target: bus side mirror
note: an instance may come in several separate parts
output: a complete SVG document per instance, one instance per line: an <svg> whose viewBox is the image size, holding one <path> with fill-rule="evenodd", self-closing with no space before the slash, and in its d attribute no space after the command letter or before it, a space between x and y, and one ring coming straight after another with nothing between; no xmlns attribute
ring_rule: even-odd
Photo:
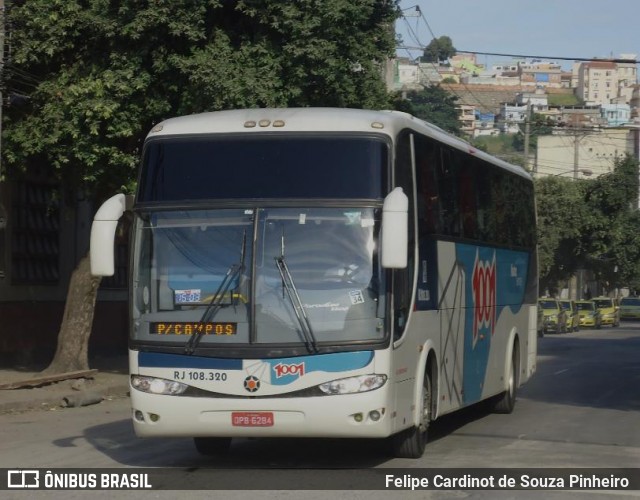
<svg viewBox="0 0 640 500"><path fill-rule="evenodd" d="M115 234L118 222L126 210L130 209L132 198L121 194L117 194L103 203L95 215L91 228L90 243L90 260L91 274L95 276L113 276L114 272L114 262L115 258L114 249Z"/></svg>
<svg viewBox="0 0 640 500"><path fill-rule="evenodd" d="M399 186L397 187L386 196L383 206L381 238L381 263L383 268L407 268L408 234L408 197Z"/></svg>

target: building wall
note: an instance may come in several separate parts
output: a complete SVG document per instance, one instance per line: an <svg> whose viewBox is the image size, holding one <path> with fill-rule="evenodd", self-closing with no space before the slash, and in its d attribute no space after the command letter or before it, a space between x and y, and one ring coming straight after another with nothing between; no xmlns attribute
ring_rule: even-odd
<svg viewBox="0 0 640 500"><path fill-rule="evenodd" d="M64 302L56 301L32 301L0 302L0 316L3 320L0 324L0 365L18 360L26 363L31 362L47 363L51 361L57 345L57 338L65 306ZM92 330L89 342L89 354L126 354L128 337L128 304L122 301L97 301Z"/></svg>
<svg viewBox="0 0 640 500"><path fill-rule="evenodd" d="M616 63L606 62L590 61L580 65L577 91L577 95L584 100L586 104L590 105L599 104L607 104L618 96L618 76Z"/></svg>
<svg viewBox="0 0 640 500"><path fill-rule="evenodd" d="M27 355L49 353L55 348L65 304L69 280L78 261L88 253L90 229L94 206L90 200L76 198L72 200L64 199L57 186L42 175L30 175L24 179L0 184L0 202L3 208L4 225L0 224L0 332L0 357L5 359L12 354ZM124 342L120 332L126 331L127 298L126 283L126 268L123 273L120 265L119 279L103 279L103 286L96 309L96 320L90 346L99 349L108 346L126 351L126 333ZM124 233L118 244L120 249L126 245Z"/></svg>
<svg viewBox="0 0 640 500"><path fill-rule="evenodd" d="M618 76L619 88L629 87L635 85L638 80L637 68L637 64L633 63L617 63L617 70ZM636 60L638 56L635 54L622 54L620 58Z"/></svg>
<svg viewBox="0 0 640 500"><path fill-rule="evenodd" d="M631 95L629 103L630 103L631 119L636 122L640 123L640 84L636 84L631 87Z"/></svg>
<svg viewBox="0 0 640 500"><path fill-rule="evenodd" d="M629 123L631 119L630 116L630 106L627 104L605 104L601 106L601 113L609 126L617 126Z"/></svg>
<svg viewBox="0 0 640 500"><path fill-rule="evenodd" d="M398 81L400 85L411 85L419 83L419 78L418 69L417 65L411 64L405 64L399 63L397 67L398 75Z"/></svg>
<svg viewBox="0 0 640 500"><path fill-rule="evenodd" d="M591 170L593 174L591 178L613 171L615 160L624 157L626 153L633 154L633 134L627 129L610 128L596 130L580 129L574 132L569 130L563 134L543 136L538 137L535 166L534 171L538 176L553 175L560 175L571 178L574 170L577 149L577 162L578 168Z"/></svg>
<svg viewBox="0 0 640 500"><path fill-rule="evenodd" d="M458 117L461 124L461 131L466 134L471 135L473 134L475 127L475 123L476 119L475 114L475 109L473 106L465 105L457 105L456 108L458 112Z"/></svg>

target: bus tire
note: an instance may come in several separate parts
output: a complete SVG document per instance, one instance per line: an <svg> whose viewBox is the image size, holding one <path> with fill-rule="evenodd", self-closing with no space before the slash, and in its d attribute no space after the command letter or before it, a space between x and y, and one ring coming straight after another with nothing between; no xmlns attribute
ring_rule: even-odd
<svg viewBox="0 0 640 500"><path fill-rule="evenodd" d="M519 347L517 341L514 342L507 382L507 389L496 397L494 401L493 410L496 413L508 414L512 413L515 407L518 382L519 358Z"/></svg>
<svg viewBox="0 0 640 500"><path fill-rule="evenodd" d="M226 454L229 450L231 442L231 438L203 437L195 437L194 442L196 449L201 455L212 456Z"/></svg>
<svg viewBox="0 0 640 500"><path fill-rule="evenodd" d="M431 368L429 364L426 370L423 383L421 421L419 425L404 430L392 436L391 441L393 455L398 458L421 458L426 447L429 423L430 424L433 405L433 394Z"/></svg>

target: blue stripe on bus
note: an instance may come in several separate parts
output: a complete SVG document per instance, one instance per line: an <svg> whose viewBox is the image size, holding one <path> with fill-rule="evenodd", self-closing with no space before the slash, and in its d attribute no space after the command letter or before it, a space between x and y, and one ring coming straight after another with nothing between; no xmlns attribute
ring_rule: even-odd
<svg viewBox="0 0 640 500"><path fill-rule="evenodd" d="M276 376L278 365L294 366L295 365L304 364L304 374L315 371L334 372L350 371L365 367L372 362L375 354L371 351L363 351L359 352L350 352L321 355L268 359L259 360L268 364L273 375L272 381L273 385L285 385L299 378L299 373L288 375ZM190 368L222 370L243 370L243 359L198 357L174 354L143 352L138 352L138 367L163 368ZM252 363L257 360L247 360Z"/></svg>
<svg viewBox="0 0 640 500"><path fill-rule="evenodd" d="M207 369L230 370L242 370L242 359L215 358L191 356L175 354L144 352L138 352L138 365L141 367L164 368L192 368Z"/></svg>
<svg viewBox="0 0 640 500"><path fill-rule="evenodd" d="M507 307L515 313L522 307L527 280L529 257L527 253L523 252L461 244L456 244L456 259L462 264L465 271L465 309L463 379L463 399L466 405L481 400L488 364L489 355L495 335L504 335L509 332L497 331L496 326L503 311ZM495 295L494 299L487 297L493 285ZM474 303L474 287L476 288L475 297L480 303Z"/></svg>

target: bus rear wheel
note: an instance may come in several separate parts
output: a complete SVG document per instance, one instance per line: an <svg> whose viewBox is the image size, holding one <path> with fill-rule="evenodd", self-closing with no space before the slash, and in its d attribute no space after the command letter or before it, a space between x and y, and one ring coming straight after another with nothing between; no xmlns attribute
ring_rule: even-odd
<svg viewBox="0 0 640 500"><path fill-rule="evenodd" d="M509 371L507 377L507 387L505 391L497 396L494 400L493 411L496 413L511 414L515 407L518 382L519 358L519 347L517 342L515 342L513 348L512 356Z"/></svg>
<svg viewBox="0 0 640 500"><path fill-rule="evenodd" d="M419 425L411 427L392 436L391 441L393 455L398 458L419 458L423 455L426 445L429 424L431 420L431 415L433 404L432 378L430 368L428 365L424 378L422 390L421 416Z"/></svg>
<svg viewBox="0 0 640 500"><path fill-rule="evenodd" d="M224 454L228 452L231 444L231 438L203 437L197 437L193 439L197 451L201 454L207 456L212 456Z"/></svg>

